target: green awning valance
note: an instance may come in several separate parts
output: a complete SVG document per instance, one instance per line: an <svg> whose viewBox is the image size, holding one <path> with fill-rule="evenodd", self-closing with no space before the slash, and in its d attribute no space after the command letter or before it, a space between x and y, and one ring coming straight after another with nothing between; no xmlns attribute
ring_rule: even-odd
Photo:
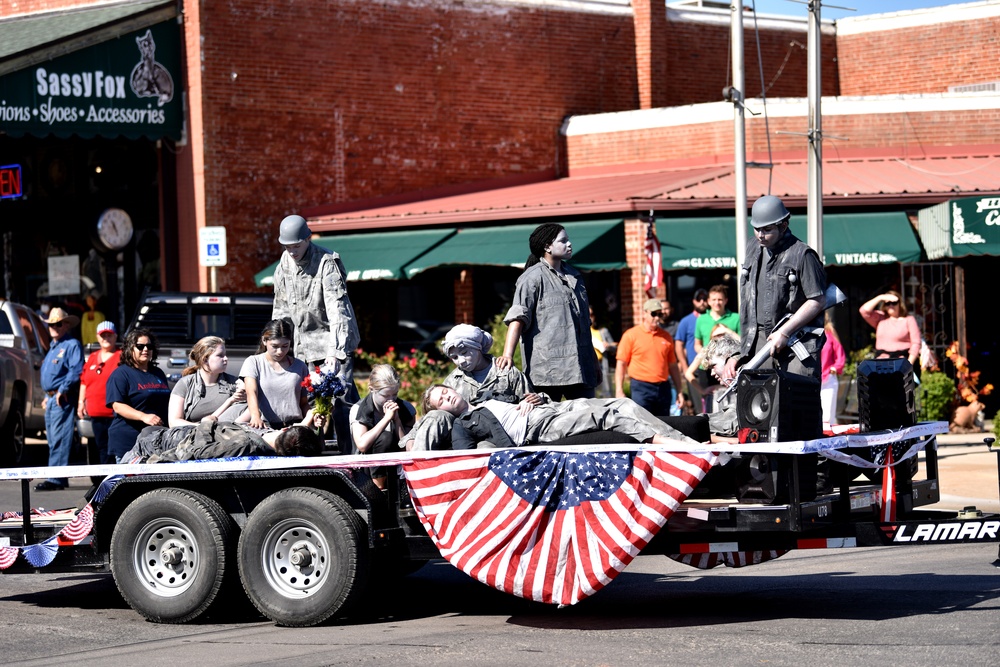
<svg viewBox="0 0 1000 667"><path fill-rule="evenodd" d="M395 231L322 237L314 242L340 254L350 281L409 278L430 268L449 265L464 266L484 265L521 267L528 255L528 239L537 224L479 228L443 229L412 231ZM564 223L574 250L572 265L580 270L611 270L625 267L624 226L622 219ZM255 275L256 286L271 285L276 262Z"/></svg>
<svg viewBox="0 0 1000 667"><path fill-rule="evenodd" d="M457 233L407 267L407 278L434 266L453 265L486 265L522 267L529 253L528 240L537 224L512 225L478 228L459 228ZM625 267L624 227L623 219L615 219L562 223L567 232L574 251L570 264L580 270L611 270Z"/></svg>
<svg viewBox="0 0 1000 667"><path fill-rule="evenodd" d="M920 211L918 215L919 233L929 259L933 260L945 257L980 256L1000 256L1000 197L971 197L948 201Z"/></svg>
<svg viewBox="0 0 1000 667"><path fill-rule="evenodd" d="M176 3L145 2L135 6L149 11L122 15L132 5L104 8L100 13L72 12L67 17L78 20L67 23L66 16L54 17L57 39L46 41L45 24L37 25L40 19L0 21L0 73L0 100L0 129L13 136L116 136L180 139L184 122L181 27L174 18L162 19L176 14ZM21 38L12 45L2 40L5 35ZM72 33L74 26L83 32Z"/></svg>
<svg viewBox="0 0 1000 667"><path fill-rule="evenodd" d="M399 279L406 276L406 267L456 232L453 228L431 230L401 231L321 237L315 240L318 245L339 253L347 271L349 281L387 279ZM256 286L265 286L273 284L273 275L277 261L255 275Z"/></svg>
<svg viewBox="0 0 1000 667"><path fill-rule="evenodd" d="M907 263L919 261L922 253L914 231L905 213L899 212L831 214L823 215L824 265L864 265L900 262ZM660 219L655 222L661 246L664 269L736 268L736 242L735 223L732 217ZM791 230L799 239L806 240L806 216L796 215L792 217ZM748 227L748 237L752 237L752 229Z"/></svg>

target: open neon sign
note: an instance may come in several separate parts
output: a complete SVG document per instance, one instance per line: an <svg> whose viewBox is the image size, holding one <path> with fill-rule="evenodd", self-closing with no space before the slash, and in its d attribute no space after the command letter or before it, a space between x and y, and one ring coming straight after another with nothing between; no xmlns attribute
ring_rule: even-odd
<svg viewBox="0 0 1000 667"><path fill-rule="evenodd" d="M12 165L0 166L0 199L16 198L23 196L21 166L13 163Z"/></svg>

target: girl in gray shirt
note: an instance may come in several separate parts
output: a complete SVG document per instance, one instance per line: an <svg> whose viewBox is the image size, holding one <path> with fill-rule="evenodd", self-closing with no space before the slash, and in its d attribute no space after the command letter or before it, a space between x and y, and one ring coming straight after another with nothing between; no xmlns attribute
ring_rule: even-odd
<svg viewBox="0 0 1000 667"><path fill-rule="evenodd" d="M264 327L259 353L246 359L239 375L245 381L250 426L258 429L267 427L278 429L301 421L307 409L307 395L301 383L308 374L306 363L291 356L291 328L284 320L273 320Z"/></svg>

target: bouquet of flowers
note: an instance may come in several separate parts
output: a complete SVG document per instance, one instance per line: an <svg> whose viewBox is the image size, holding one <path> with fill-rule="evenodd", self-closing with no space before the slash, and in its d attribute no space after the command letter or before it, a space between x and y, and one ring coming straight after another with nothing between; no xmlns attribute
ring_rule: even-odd
<svg viewBox="0 0 1000 667"><path fill-rule="evenodd" d="M304 378L301 384L306 390L313 405L313 410L316 415L331 416L334 399L345 394L347 390L345 383L334 371L332 365L326 363L322 366L318 366Z"/></svg>

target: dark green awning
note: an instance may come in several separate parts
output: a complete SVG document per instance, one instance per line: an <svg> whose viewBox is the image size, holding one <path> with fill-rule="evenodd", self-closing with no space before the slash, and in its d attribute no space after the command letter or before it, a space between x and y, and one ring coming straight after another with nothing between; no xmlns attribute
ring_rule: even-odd
<svg viewBox="0 0 1000 667"><path fill-rule="evenodd" d="M142 2L135 5L107 7L92 12L74 11L45 18L30 16L0 21L0 129L12 136L92 136L162 139L181 139L184 124L181 27L176 20L176 3ZM51 35L47 21L53 20Z"/></svg>
<svg viewBox="0 0 1000 667"><path fill-rule="evenodd" d="M399 279L406 276L405 270L408 265L456 233L453 227L433 230L401 231L321 237L314 241L318 245L340 254L350 281L386 279ZM256 286L265 286L273 284L273 275L277 261L255 275Z"/></svg>
<svg viewBox="0 0 1000 667"><path fill-rule="evenodd" d="M43 12L17 16L0 20L0 76L98 44L176 17L178 12L178 3L174 0L134 0L133 2L74 8L57 12Z"/></svg>
<svg viewBox="0 0 1000 667"><path fill-rule="evenodd" d="M985 196L954 199L919 211L918 216L919 233L929 260L946 257L981 256L1000 256L1000 197Z"/></svg>
<svg viewBox="0 0 1000 667"><path fill-rule="evenodd" d="M529 253L528 240L537 223L477 228L460 228L455 235L410 264L406 270L407 278L434 266L455 265L485 265L522 267ZM566 230L574 251L570 264L581 270L608 270L625 268L624 224L622 218L615 219L562 223Z"/></svg>
<svg viewBox="0 0 1000 667"><path fill-rule="evenodd" d="M899 212L828 214L823 215L824 265L864 265L900 262L907 263L919 261L922 253L914 231L905 213ZM657 219L656 224L665 270L713 268L736 268L736 242L735 223L733 217L711 217L707 218L689 218ZM792 215L791 231L802 240L807 239L805 215ZM748 226L748 236L752 238L752 229Z"/></svg>

